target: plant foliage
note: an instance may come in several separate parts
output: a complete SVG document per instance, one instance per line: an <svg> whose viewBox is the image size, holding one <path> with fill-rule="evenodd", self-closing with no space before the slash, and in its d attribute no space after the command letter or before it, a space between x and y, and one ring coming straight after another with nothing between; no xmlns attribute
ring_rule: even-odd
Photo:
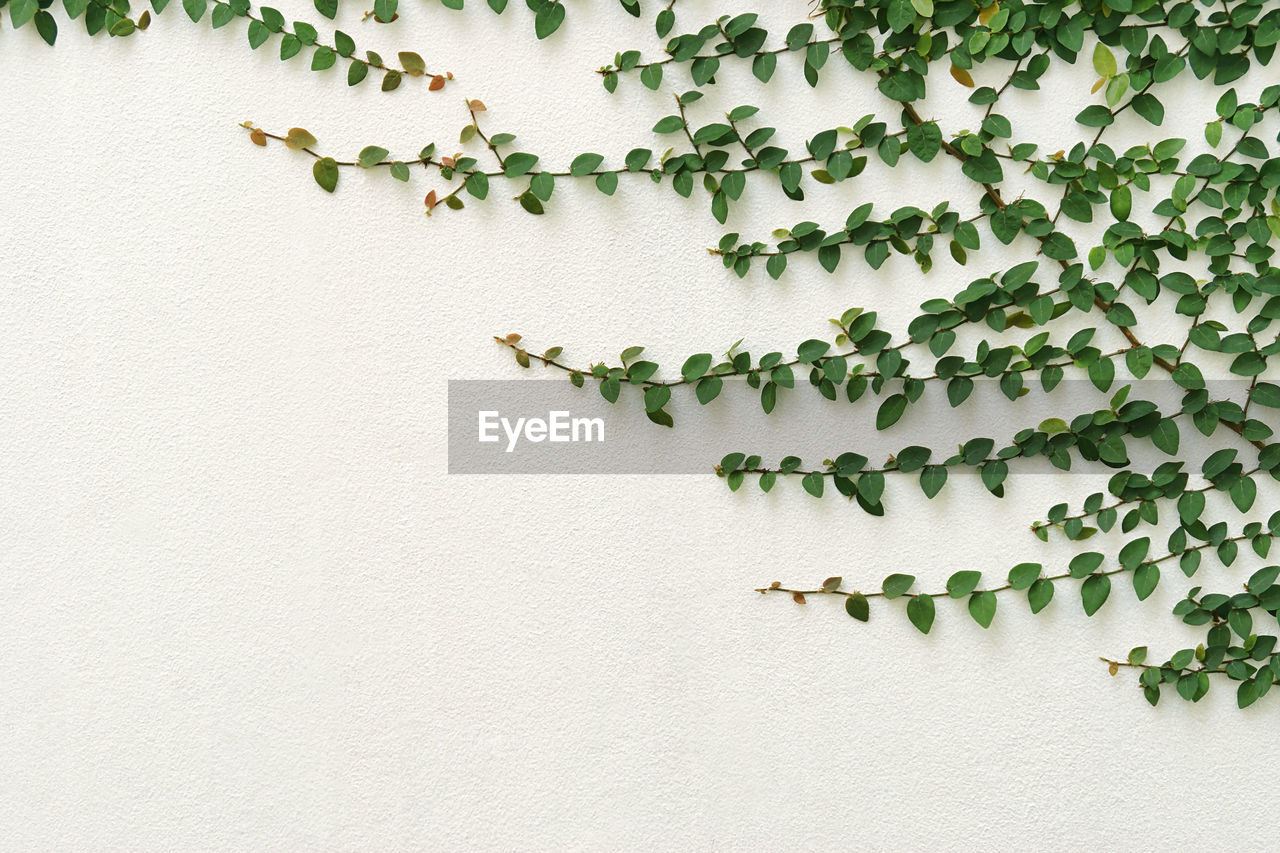
<svg viewBox="0 0 1280 853"><path fill-rule="evenodd" d="M1164 579L1196 576L1205 559L1230 567L1244 547L1265 559L1280 528L1280 514L1256 506L1259 482L1280 478L1280 448L1265 412L1280 407L1280 384L1270 380L1268 360L1280 350L1280 270L1271 264L1280 232L1280 160L1274 131L1280 84L1247 91L1236 81L1272 60L1280 34L1280 9L1262 0L819 0L816 15L773 26L762 12L723 17L696 30L677 33L673 1L658 5L653 25L667 47L659 58L622 50L597 71L609 93L632 78L651 91L681 81L666 114L644 122L642 142L618 160L590 151L556 157L523 149L516 134L489 128L483 102L469 99L453 155L433 142L410 154L374 142L343 158L329 153L302 127L278 134L244 123L255 145L278 142L309 157L315 182L331 194L349 169L384 170L400 182L419 174L441 183L423 197L426 213L509 196L531 215L543 214L565 182L585 182L609 196L635 181L666 185L686 199L699 192L722 225L746 192L774 192L799 203L813 184L854 184L870 163L911 171L914 163L948 162L970 184L970 196L924 209L853 203L844 222L785 222L763 240L728 232L711 251L728 270L778 279L803 258L836 275L906 256L927 276L940 251L966 266L994 242L1026 251L1022 263L979 274L954 294L926 299L900 334L871 310L852 308L830 321L831 335L799 342L794 351L754 354L737 342L719 354L696 352L666 371L637 345L608 360L581 364L565 360L561 346L535 352L516 334L497 337L523 367L546 366L618 403L627 394L656 425L673 427L672 396L689 393L703 406L725 393L757 393L763 412L775 413L804 385L886 431L905 420L926 393L944 394L952 408L967 405L977 381L994 381L1008 398L1054 393L1069 374L1089 381L1101 395L1098 406L1025 425L1009 442L964 435L953 448L904 447L880 465L852 449L813 464L792 455L770 463L746 450L726 454L714 468L734 492L753 482L766 493L788 478L818 500L840 495L873 516L889 512L901 481L935 499L958 470L974 470L995 500L1004 497L1007 479L1034 460L1062 469L1096 465L1113 472L1107 487L1075 507L1058 503L1030 528L1042 542L1059 536L1080 549L1064 566L964 567L936 590L901 571L852 585L835 576L810 589L769 584L760 593L841 598L854 621L874 619L873 599L891 600L923 634L936 625L939 598L963 602L975 624L989 629L1009 598L1023 597L1032 613L1070 597L1091 617L1123 586L1145 601ZM1266 566L1233 593L1190 588L1172 613L1206 632L1202 643L1155 663L1144 646L1108 663L1111 672L1132 667L1152 705L1167 691L1197 702L1219 677L1234 683L1239 707L1251 705L1280 679L1275 623L1280 617L1280 566ZM783 55L797 55L795 85L815 86L824 74L841 73L894 106L811 134L802 148L787 149L755 105L737 105L710 120L695 120L723 67L741 63L764 85L782 80ZM324 41L314 27L248 3L183 0L186 15L218 27L245 18L252 49L277 39L282 60L307 52L317 71L344 60L353 86L375 68L389 90L405 76L429 78L434 89L451 79L408 51L390 66L339 31ZM1010 89L1037 91L1054 63L1085 64L1097 78L1068 146L1023 141L1000 99ZM133 18L127 0L66 0L63 11L93 33L127 36L145 27L166 0ZM1204 146L1160 133L1169 107L1164 85L1192 77L1205 93ZM945 127L922 111L924 98L940 89L946 98L962 93L982 112L976 129ZM31 23L51 45L58 30L48 0L2 0L16 29ZM1135 381L1151 375L1177 384L1181 404L1167 411L1134 395ZM527 0L539 40L559 31L567 13L560 0ZM1107 130L1127 111L1149 127L1148 141L1114 148ZM1208 379L1226 372L1248 385L1240 400L1211 394ZM1138 470L1129 451L1147 443L1168 458L1152 470ZM1209 457L1194 465L1183 437L1196 434L1215 439ZM378 0L369 15L389 24L401 13L396 0ZM1087 245L1074 223L1105 224L1099 244ZM1041 193L1010 192L1014 174L1030 175ZM1218 518L1213 495L1221 495L1241 518ZM338 0L314 0L319 13L333 19ZM960 330L983 333L976 348L961 345ZM640 0L620 0L628 15L641 15ZM1119 547L1085 544L1100 533ZM504 13L506 0L487 0L491 11Z"/></svg>

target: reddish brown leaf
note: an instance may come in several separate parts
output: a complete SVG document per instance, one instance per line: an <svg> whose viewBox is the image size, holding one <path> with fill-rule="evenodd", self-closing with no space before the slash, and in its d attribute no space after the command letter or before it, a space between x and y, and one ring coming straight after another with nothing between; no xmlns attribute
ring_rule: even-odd
<svg viewBox="0 0 1280 853"><path fill-rule="evenodd" d="M250 138L254 144L265 147L267 144L267 138L264 132L260 129L254 129L251 131Z"/></svg>
<svg viewBox="0 0 1280 853"><path fill-rule="evenodd" d="M430 91L435 91L444 87L446 81L444 76L440 75L434 75L431 80L428 87Z"/></svg>
<svg viewBox="0 0 1280 853"><path fill-rule="evenodd" d="M797 592L793 594L793 600L798 604L804 605L806 602L805 596L801 592Z"/></svg>

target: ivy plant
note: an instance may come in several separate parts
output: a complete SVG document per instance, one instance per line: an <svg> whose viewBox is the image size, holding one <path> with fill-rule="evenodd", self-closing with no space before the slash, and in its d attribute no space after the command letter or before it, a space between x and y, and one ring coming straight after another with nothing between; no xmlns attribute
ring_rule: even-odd
<svg viewBox="0 0 1280 853"><path fill-rule="evenodd" d="M519 333L496 336L521 367L553 369L612 403L635 404L657 426L673 428L670 400L682 393L707 406L723 394L754 394L770 416L805 386L881 431L909 421L925 394L940 395L954 408L970 405L977 382L992 381L1011 402L1034 393L1056 401L1068 375L1093 385L1098 405L1025 424L1009 439L961 434L953 447L904 446L882 463L853 448L833 448L829 459L765 458L739 447L708 464L734 493L751 485L767 493L789 481L817 500L843 499L874 517L890 512L905 486L935 499L958 470L972 470L995 501L1004 497L1008 480L1034 464L1110 472L1107 487L1074 506L1059 502L1030 523L1035 538L1072 543L1066 564L964 567L937 589L900 570L875 578L761 586L764 596L839 600L854 623L895 607L923 634L940 618L939 600L955 599L984 630L1017 597L1035 614L1068 597L1092 617L1124 586L1143 602L1161 585L1196 577L1206 562L1230 568L1245 548L1264 561L1280 528L1280 514L1259 505L1259 485L1280 478L1280 447L1267 413L1280 407L1280 386L1267 362L1280 351L1280 270L1272 262L1280 229L1280 138L1275 133L1280 86L1248 84L1245 74L1270 64L1280 37L1280 7L1258 0L817 0L812 14L768 11L721 17L697 29L678 33L673 1L647 4L665 48L660 56L622 49L596 70L609 93L631 80L656 93L655 111L637 126L637 143L619 160L591 151L527 151L514 131L495 127L482 100L467 99L443 141L425 139L402 151L375 139L355 152L329 152L303 127L270 130L245 122L251 142L296 150L322 189L333 194L349 170L384 170L398 181L424 180L426 214L509 197L530 215L543 214L565 182L587 182L608 196L643 181L705 198L711 216L723 226L746 193L775 193L797 210L814 184L854 186L843 222L790 216L768 235L724 234L710 254L736 275L781 279L794 263L812 263L837 276L880 267L896 254L913 260L923 292L942 250L956 266L978 265L993 242L1021 256L1002 270L984 264L961 289L925 299L902 331L874 311L855 306L829 321L830 335L799 342L792 351L753 353L739 341L720 352L696 352L665 369L638 345L612 358L572 361L561 346L531 347ZM1194 703L1219 682L1233 683L1239 707L1251 706L1280 679L1280 565L1258 568L1234 592L1187 588L1172 615L1205 631L1203 642L1159 658L1143 647L1103 660L1112 674L1131 668L1152 705L1169 692ZM719 71L739 63L763 85L814 85L835 72L893 106L810 132L802 147L783 148L767 116L751 104L712 106ZM390 89L405 76L427 77L434 89L450 78L409 52L391 66L338 31L323 41L315 28L246 2L183 1L188 17L220 26L245 17L251 48L278 37L282 59L309 50L313 68L344 60L353 85L375 68ZM1002 99L1010 89L1037 91L1054 63L1086 66L1095 80L1067 141L1031 140ZM857 200L858 178L873 161L908 178L917 163L948 163L968 193L927 209L909 203L890 210ZM122 37L144 28L165 0L133 19L127 0L66 0L65 13L95 31ZM1203 110L1203 144L1162 132L1169 104L1164 84L1181 79L1205 94L1178 109ZM973 128L948 127L929 115L925 98L965 96L980 116ZM57 33L48 1L2 0L17 28L31 22L51 44ZM526 0L539 40L558 32L567 14L561 0ZM1179 391L1176 406L1144 399L1137 380L1159 376ZM1127 112L1147 128L1147 139L1122 145L1109 129ZM403 11L395 0L376 0L372 20L392 25ZM1235 397L1212 393L1211 378L1236 376L1246 390ZM1165 460L1144 468L1131 451L1150 445ZM1208 458L1193 462L1192 436L1210 440ZM319 13L333 19L338 0L314 0ZM785 54L796 54L799 76L781 72ZM641 0L619 0L628 17L641 15ZM1028 176L1034 191L1013 190L1014 175ZM486 0L501 15L505 0Z"/></svg>
<svg viewBox="0 0 1280 853"><path fill-rule="evenodd" d="M881 325L877 312L854 308L831 320L833 336L754 356L737 342L722 354L692 354L670 373L633 346L612 360L573 365L558 346L538 352L516 334L497 337L524 367L544 365L616 402L630 384L650 421L670 428L669 400L687 387L701 405L745 386L770 414L805 382L825 399L863 411L878 431L890 429L935 385L953 408L966 404L978 380L994 380L1009 399L1054 392L1072 372L1106 395L1103 405L1026 425L1004 445L989 436L963 436L952 449L906 446L879 465L853 448L809 465L795 455L770 463L746 448L727 454L713 467L734 492L753 482L766 493L788 478L818 500L838 495L877 517L892 509L893 480L907 478L932 500L957 468L973 469L995 500L1004 496L1007 479L1037 457L1062 470L1084 465L1114 470L1106 491L1090 495L1079 508L1057 503L1030 526L1036 538L1059 536L1081 548L1065 566L964 567L934 590L904 571L851 583L832 576L808 588L774 582L758 589L803 604L816 597L840 598L851 620L872 619L873 601L901 599L906 619L923 634L933 629L940 599L957 599L981 628L991 627L1004 599L1019 594L1038 613L1067 590L1087 617L1099 612L1123 578L1139 601L1149 598L1174 565L1188 579L1199 573L1204 557L1230 567L1245 547L1264 560L1280 527L1280 512L1256 514L1259 481L1280 478L1280 446L1264 412L1280 407L1280 385L1268 380L1267 361L1280 350L1280 272L1271 263L1280 229L1280 163L1271 115L1280 103L1280 85L1247 92L1233 86L1252 66L1269 64L1280 36L1280 11L1261 3L964 3L832 0L823 4L825 33L808 19L784 28L780 45L757 14L736 15L671 39L661 59L626 50L599 71L609 92L631 73L652 90L680 68L694 86L652 131L682 135L688 147L669 152L652 174L654 181L699 173L719 222L744 190L745 179L770 173L786 197L803 202L805 182L854 182L873 157L890 168L947 158L972 187L972 196L926 210L911 205L885 211L857 203L843 223L796 222L760 240L729 233L711 251L740 277L760 266L775 280L800 256L813 256L830 274L858 262L877 269L893 254L910 256L926 275L943 243L954 263L969 264L989 240L1028 248L1026 261L978 276L956 294L925 300L900 337ZM1202 644L1150 661L1146 646L1104 661L1112 675L1133 668L1147 701L1156 704L1167 686L1182 699L1199 701L1218 677L1233 683L1240 708L1254 703L1280 678L1275 624L1280 620L1280 566L1267 566L1251 574L1240 592L1207 593L1195 585L1173 610L1176 617L1207 630ZM804 83L815 85L834 57L899 107L897 115L870 115L811 136L802 155L771 147L772 128L758 125L755 107L736 107L709 125L690 124L685 109L710 87L723 63L745 62L762 84L774 80L778 54L801 52ZM1015 119L998 108L1009 87L1034 91L1053 62L1088 63L1096 75L1092 103L1075 116L1081 139L1053 153L1015 133ZM1166 112L1160 86L1187 75L1214 89L1203 128L1208 153L1188 155L1188 140L1159 134ZM946 84L965 90L983 115L976 131L944 127L921 112L931 63L947 62ZM1181 404L1169 411L1136 396L1134 379L1163 374L1181 391ZM1150 140L1118 150L1107 143L1107 129L1128 110L1152 128ZM1218 364L1248 384L1241 399L1215 398L1206 384ZM1138 320L1164 313L1183 324L1182 338L1152 337ZM1197 466L1186 457L1188 431L1214 439L1213 452ZM1007 192L1007 176L1017 170L1045 187L1041 197ZM1151 470L1139 470L1129 456L1143 442L1169 459ZM971 71L982 63L1004 68L1000 85L977 86ZM1082 245L1072 222L1106 224L1100 244ZM1213 517L1211 493L1225 495L1240 520ZM960 350L960 326L984 332L977 349ZM1099 532L1121 540L1115 549L1084 544ZM1084 329L1058 334L1068 315L1084 319ZM1149 212L1162 227L1143 227Z"/></svg>

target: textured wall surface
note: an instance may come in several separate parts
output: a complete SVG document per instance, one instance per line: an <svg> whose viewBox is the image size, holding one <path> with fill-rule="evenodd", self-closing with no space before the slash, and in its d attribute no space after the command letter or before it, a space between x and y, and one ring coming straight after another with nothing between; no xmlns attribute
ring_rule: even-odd
<svg viewBox="0 0 1280 853"><path fill-rule="evenodd" d="M541 44L521 3L498 19L476 1L463 14L413 2L393 27L360 24L361 4L344 4L337 24L385 55L413 48L458 78L439 94L412 80L390 95L249 51L240 22L216 31L186 21L176 4L136 38L90 40L76 25L50 50L31 28L0 33L0 217L0 847L11 849L1001 849L1267 848L1257 793L1280 785L1276 762L1231 763L1280 734L1272 696L1241 713L1229 688L1151 709L1130 677L1109 678L1098 658L1148 643L1160 659L1199 637L1167 613L1189 584L1175 572L1142 607L1124 583L1091 620L1068 585L1039 617L1011 597L987 632L949 601L926 638L889 602L858 626L826 599L801 607L750 590L774 579L810 585L833 573L871 589L889 571L910 571L935 588L961 566L1001 573L1023 559L1053 564L1071 551L1033 539L1026 527L1058 500L1080 501L1105 475L1015 476L1000 502L967 477L926 503L913 481L890 481L888 517L872 519L839 499L812 501L795 484L731 494L715 476L448 477L445 398L447 379L516 377L520 370L490 336L515 331L587 363L639 342L666 365L745 337L755 351L792 348L852 304L877 308L900 331L916 305L1027 254L1024 242L960 268L943 255L928 278L899 257L875 273L851 258L831 277L809 259L780 280L732 277L704 252L728 229L759 237L802 218L839 223L857 203L975 206L973 189L945 157L811 191L812 204L793 204L770 183L753 181L725 229L711 219L706 199L631 180L612 199L564 181L544 217L526 216L497 183L488 203L424 218L421 197L440 180L346 172L334 197L315 187L305 155L251 146L239 122L306 127L339 156L376 142L406 157L432 139L451 150L466 119L463 96L487 102L486 125L557 164L586 149L620 160L671 107L680 74L652 94L630 77L609 97L593 71L621 48L658 49L651 27L605 2L572 4L566 25ZM700 124L749 102L793 149L814 132L876 110L892 124L898 113L837 57L816 90L803 85L797 56L783 56L772 86L729 68L690 116ZM1091 71L1054 68L1042 93L1011 92L1002 107L1025 137L1056 151L1084 136L1071 118L1090 98ZM1170 117L1159 133L1126 116L1116 138L1200 137L1217 95L1180 79L1167 88ZM958 86L939 74L926 110L953 131L979 122ZM700 27L723 7L680 3L678 30ZM1255 564L1202 570L1218 588L1243 580ZM1014 432L963 411L957 435ZM804 13L804 2L762 4L778 28ZM308 3L284 2L285 15L320 22ZM1236 84L1254 98L1265 72ZM676 418L698 415L680 398Z"/></svg>

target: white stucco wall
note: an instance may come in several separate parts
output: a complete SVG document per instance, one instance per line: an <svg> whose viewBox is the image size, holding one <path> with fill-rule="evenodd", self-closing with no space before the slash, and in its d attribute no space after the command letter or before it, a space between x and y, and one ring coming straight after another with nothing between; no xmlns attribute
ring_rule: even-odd
<svg viewBox="0 0 1280 853"><path fill-rule="evenodd" d="M754 350L790 349L855 303L898 318L1016 256L989 249L963 270L944 257L926 280L900 259L874 273L848 258L836 277L800 262L780 281L734 278L704 252L726 229L757 236L807 217L837 223L862 199L889 207L974 197L952 161L877 171L796 204L754 181L725 229L712 220L705 200L632 180L612 199L562 181L545 217L526 216L496 181L490 202L425 219L420 199L436 182L345 172L335 197L319 191L302 154L251 146L238 122L311 129L326 150L348 156L372 142L409 156L432 139L451 149L464 122L463 96L487 102L486 126L559 163L583 149L621 159L671 107L674 76L655 94L630 77L609 97L593 70L623 47L658 48L649 20L628 19L613 2L573 3L562 31L537 44L523 3L497 18L475 1L463 15L413 2L393 27L359 24L360 4L346 4L337 22L364 48L417 50L458 79L439 94L412 80L389 96L249 49L239 22L217 32L189 24L176 4L136 38L92 40L70 26L51 50L29 29L0 33L0 221L0 846L10 849L1028 849L1268 848L1258 796L1280 783L1275 761L1230 766L1280 733L1273 696L1242 713L1222 686L1194 707L1171 696L1152 710L1128 676L1111 679L1098 659L1146 643L1160 659L1198 636L1167 613L1189 584L1174 571L1144 606L1121 581L1100 614L1085 619L1072 585L1038 618L1010 597L987 632L949 601L925 638L889 603L857 626L830 600L799 607L750 590L773 579L810 585L833 573L872 589L888 571L910 571L935 588L961 566L999 573L1022 559L1051 563L1072 551L1039 543L1025 529L1053 503L1099 489L1106 476L1012 477L1003 503L969 477L929 504L912 481L890 481L891 513L874 520L839 499L812 501L796 485L732 494L714 476L465 478L446 476L445 381L519 374L490 335L515 331L588 362L638 342L667 365L745 337ZM891 107L836 56L816 91L802 84L797 56L784 56L771 86L729 67L691 115L699 124L748 102L794 151L815 131ZM1051 71L1045 94L1011 93L1002 107L1026 137L1057 150L1083 135L1070 119L1088 101L1092 72ZM1181 82L1169 86L1167 133L1197 138L1217 96ZM952 130L978 124L958 87L941 77L926 110ZM1229 571L1208 561L1199 582L1228 589L1256 565L1244 559ZM680 2L678 30L700 26L726 6ZM278 2L287 15L321 23L308 2ZM769 17L780 30L808 5L792 1ZM1155 136L1138 121L1116 129L1134 141ZM1253 95L1265 73L1237 85Z"/></svg>

